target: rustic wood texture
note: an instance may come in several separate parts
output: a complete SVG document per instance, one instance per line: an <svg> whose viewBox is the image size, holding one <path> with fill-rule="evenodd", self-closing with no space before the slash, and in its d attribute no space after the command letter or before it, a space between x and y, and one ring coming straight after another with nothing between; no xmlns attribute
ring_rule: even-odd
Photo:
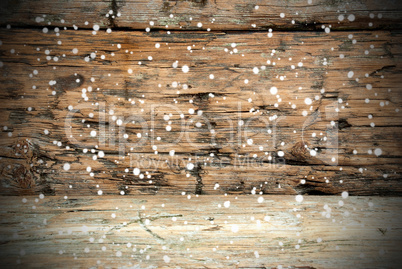
<svg viewBox="0 0 402 269"><path fill-rule="evenodd" d="M401 33L395 32L275 33L271 39L264 33L243 34L172 32L135 33L119 32L93 34L89 31L62 31L56 36L54 32L45 34L38 30L11 30L0 32L3 67L1 99L1 127L1 148L2 194L28 194L41 193L62 195L73 192L81 194L96 194L100 188L105 194L117 194L123 191L127 194L178 194L182 192L202 194L249 193L253 190L267 194L338 194L345 190L354 195L399 195L401 191L402 121L401 114ZM144 178L132 174L135 167L141 168ZM189 65L189 73L182 73L182 65ZM278 94L269 93L272 86L278 87ZM62 170L65 163L72 164L69 171ZM194 170L186 169L186 163L194 163ZM100 150L106 156L93 160ZM305 103L306 97L314 100L310 106ZM338 140L335 145L327 142L334 137ZM310 155L311 149L317 149L317 156ZM94 138L89 133L94 130L98 133ZM120 126L116 125L119 119L125 122ZM376 154L374 149L381 149L381 155ZM283 157L278 155L279 150L285 152ZM178 68L171 67L178 60ZM233 42L238 52L233 53ZM257 66L259 74L252 73ZM175 149L174 157L168 154ZM86 167L91 167L92 177ZM239 120L245 121L239 128ZM247 144L250 137L254 143Z"/></svg>
<svg viewBox="0 0 402 269"><path fill-rule="evenodd" d="M221 30L268 30L268 28L290 30L322 30L322 26L334 29L400 29L402 25L400 18L402 14L402 5L400 1L394 0L375 0L353 1L327 0L279 0L259 1L237 0L232 1L218 0L173 0L155 0L151 1L133 0L115 0L105 1L83 0L74 1L64 0L57 1L49 0L36 1L24 0L3 0L0 5L0 25L10 24L14 26L48 26L50 22L52 26L77 26L81 28L92 28L92 24L99 24L103 29L110 28L144 29L150 26L150 21L154 22L153 29L166 29L167 24L169 29L180 30L200 30L198 23L202 23L202 29Z"/></svg>
<svg viewBox="0 0 402 269"><path fill-rule="evenodd" d="M52 196L41 199L30 196L24 204L21 197L0 198L1 217L0 262L2 267L16 268L37 267L58 268L62 267L77 268L159 268L282 268L289 268L353 268L398 268L402 261L400 256L401 240L401 214L402 202L401 198L351 197L345 198L335 197L305 196L304 201L298 204L292 196L266 196L262 203L257 202L258 196L192 196L190 200L185 196L106 196L101 198ZM225 201L230 201L230 207L224 207Z"/></svg>
<svg viewBox="0 0 402 269"><path fill-rule="evenodd" d="M313 268L399 268L401 264L402 234L402 116L402 65L402 5L400 1L283 0L279 1L137 0L63 0L53 1L3 0L0 5L0 267L5 268Z"/></svg>

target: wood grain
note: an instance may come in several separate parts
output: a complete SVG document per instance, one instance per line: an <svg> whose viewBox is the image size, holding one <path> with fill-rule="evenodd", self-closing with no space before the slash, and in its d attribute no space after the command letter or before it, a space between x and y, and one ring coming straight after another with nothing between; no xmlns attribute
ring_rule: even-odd
<svg viewBox="0 0 402 269"><path fill-rule="evenodd" d="M129 29L144 30L148 27L159 29L178 30L199 30L198 23L202 23L202 29L221 30L266 30L270 29L303 30L314 30L323 31L326 26L334 30L339 29L401 29L402 6L400 1L388 0L339 1L329 0L256 1L238 0L231 1L219 0L212 1L208 0L155 0L151 1L133 0L116 0L104 1L82 0L75 1L63 0L56 1L48 0L37 1L21 0L17 1L3 0L0 6L0 25L23 26L71 27L74 25L80 28L92 29L93 24L97 24L103 29L109 28L113 29L124 28ZM151 21L155 24L150 26Z"/></svg>
<svg viewBox="0 0 402 269"><path fill-rule="evenodd" d="M292 196L266 196L262 203L257 202L258 196L192 196L178 196L134 196L130 197L114 196L97 197L71 196L64 198L59 196L39 198L30 196L26 198L26 204L21 201L22 197L0 198L1 233L0 262L2 267L24 268L42 267L59 268L67 265L71 268L112 268L122 267L129 268L194 268L282 268L343 268L397 268L401 262L400 251L402 198L352 197L345 199L339 197L305 196L303 202L299 203ZM223 206L226 201L230 201L230 207Z"/></svg>
<svg viewBox="0 0 402 269"><path fill-rule="evenodd" d="M23 29L1 31L0 38L3 42L0 51L3 64L1 80L4 89L1 93L1 148L2 194L17 194L42 193L63 195L72 191L82 194L96 194L98 186L106 194L117 194L123 191L127 194L178 194L182 192L204 194L261 192L267 194L338 194L345 190L357 195L399 195L402 189L400 180L402 147L401 140L401 36L399 32L334 32L329 35L322 33L276 33L272 39L264 33L234 34L199 32L146 33L134 32L92 33L88 31L63 31L58 34ZM135 167L141 168L144 178L132 174ZM103 158L92 159L100 150L106 154ZM272 86L279 88L276 96L269 93ZM190 72L182 73L182 65L189 65ZM62 170L65 163L72 164L69 171ZM194 170L185 168L188 162L194 163ZM311 106L305 104L305 98L313 99ZM310 155L312 148L319 153L315 156ZM90 132L96 130L97 136L91 137ZM120 126L116 125L119 119L125 122ZM175 156L169 156L170 150L175 150ZM285 152L283 157L278 155L279 150ZM91 166L92 177L86 168ZM178 60L178 68L171 67ZM374 153L381 148L381 155ZM238 52L234 53L233 42Z"/></svg>
<svg viewBox="0 0 402 269"><path fill-rule="evenodd" d="M400 112L402 108L402 2L393 0L376 1L300 0L259 1L239 0L105 0L2 0L0 7L0 268L7 268L260 268L399 268L401 263L402 235L402 118Z"/></svg>

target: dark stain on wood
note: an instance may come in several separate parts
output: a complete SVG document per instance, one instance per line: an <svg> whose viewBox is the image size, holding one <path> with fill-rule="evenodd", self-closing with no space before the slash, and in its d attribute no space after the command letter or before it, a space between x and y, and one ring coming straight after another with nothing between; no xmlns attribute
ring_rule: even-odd
<svg viewBox="0 0 402 269"><path fill-rule="evenodd" d="M114 12L111 14L108 13L109 16L108 17L109 26L113 28L117 27L116 21L115 21L118 11L117 1L115 0L111 0L110 5L110 10L111 10Z"/></svg>
<svg viewBox="0 0 402 269"><path fill-rule="evenodd" d="M3 95L5 91L9 99L15 99L15 100L20 98L20 94L22 89L24 88L24 84L20 81L8 77L6 80L2 80L2 90L0 94L1 95Z"/></svg>
<svg viewBox="0 0 402 269"><path fill-rule="evenodd" d="M203 183L201 174L203 173L203 170L200 163L198 163L194 166L193 170L190 171L190 174L194 176L196 179L195 194L203 194L203 188L204 184Z"/></svg>
<svg viewBox="0 0 402 269"><path fill-rule="evenodd" d="M79 74L75 74L73 75L72 75L64 77L59 77L55 79L56 83L53 87L56 91L60 92L61 91L67 91L75 89L79 87L83 84L85 80L83 76Z"/></svg>
<svg viewBox="0 0 402 269"><path fill-rule="evenodd" d="M385 235L388 230L387 228L378 228L378 230L384 237Z"/></svg>
<svg viewBox="0 0 402 269"><path fill-rule="evenodd" d="M15 124L20 124L27 123L29 120L29 115L28 111L19 109L17 109L12 111L11 111L9 115L9 120Z"/></svg>
<svg viewBox="0 0 402 269"><path fill-rule="evenodd" d="M208 4L208 0L186 0L192 3L194 7L198 7L203 8Z"/></svg>
<svg viewBox="0 0 402 269"><path fill-rule="evenodd" d="M172 9L177 7L178 6L180 2L186 2L191 3L192 7L203 8L207 6L208 2L208 0L163 0L162 11L165 12L171 12Z"/></svg>
<svg viewBox="0 0 402 269"><path fill-rule="evenodd" d="M351 127L352 125L348 123L349 122L345 119L341 118L340 120L339 118L338 125L339 130L340 130Z"/></svg>

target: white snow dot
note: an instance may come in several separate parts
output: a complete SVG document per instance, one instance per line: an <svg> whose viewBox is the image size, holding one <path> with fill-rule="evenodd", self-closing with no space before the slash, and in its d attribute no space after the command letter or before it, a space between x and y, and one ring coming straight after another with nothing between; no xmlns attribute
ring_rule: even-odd
<svg viewBox="0 0 402 269"><path fill-rule="evenodd" d="M192 163L188 163L187 165L187 169L190 170L192 170L194 168L194 164Z"/></svg>
<svg viewBox="0 0 402 269"><path fill-rule="evenodd" d="M312 100L309 98L305 98L304 102L306 103L304 104L311 105L312 104Z"/></svg>
<svg viewBox="0 0 402 269"><path fill-rule="evenodd" d="M303 200L303 196L301 195L296 195L296 198L295 198L297 202L301 203Z"/></svg>
<svg viewBox="0 0 402 269"><path fill-rule="evenodd" d="M347 191L343 191L342 194L341 193L343 199L346 199L349 195Z"/></svg>
<svg viewBox="0 0 402 269"><path fill-rule="evenodd" d="M165 256L164 254L163 259L165 263L169 263L170 261L170 256L169 258L166 254Z"/></svg>
<svg viewBox="0 0 402 269"><path fill-rule="evenodd" d="M133 172L135 176L136 175L139 175L140 173L140 169L138 168L134 168Z"/></svg>
<svg viewBox="0 0 402 269"><path fill-rule="evenodd" d="M351 14L349 15L348 16L348 20L350 21L354 21L355 19L355 15Z"/></svg>
<svg viewBox="0 0 402 269"><path fill-rule="evenodd" d="M380 156L382 154L382 150L380 148L376 148L374 151L374 152L376 156Z"/></svg>
<svg viewBox="0 0 402 269"><path fill-rule="evenodd" d="M97 132L94 130L93 129L90 133L91 136L94 137L96 136Z"/></svg>
<svg viewBox="0 0 402 269"><path fill-rule="evenodd" d="M182 66L182 69L183 73L188 73L189 71L189 67L187 65L183 65L185 66Z"/></svg>
<svg viewBox="0 0 402 269"><path fill-rule="evenodd" d="M232 224L231 230L233 233L237 233L239 230L239 229L238 225L234 224L233 226Z"/></svg>
<svg viewBox="0 0 402 269"><path fill-rule="evenodd" d="M352 78L354 76L354 72L353 71L349 71L347 76L349 77L347 78Z"/></svg>
<svg viewBox="0 0 402 269"><path fill-rule="evenodd" d="M279 90L275 87L271 87L270 89L270 93L273 95L276 95L278 91Z"/></svg>
<svg viewBox="0 0 402 269"><path fill-rule="evenodd" d="M70 169L70 164L69 163L65 163L63 167L64 170L67 171Z"/></svg>
<svg viewBox="0 0 402 269"><path fill-rule="evenodd" d="M230 206L230 201L225 201L224 203L224 207L227 208L231 207Z"/></svg>
<svg viewBox="0 0 402 269"><path fill-rule="evenodd" d="M257 201L259 202L257 203L262 203L264 200L265 199L261 196L260 196Z"/></svg>

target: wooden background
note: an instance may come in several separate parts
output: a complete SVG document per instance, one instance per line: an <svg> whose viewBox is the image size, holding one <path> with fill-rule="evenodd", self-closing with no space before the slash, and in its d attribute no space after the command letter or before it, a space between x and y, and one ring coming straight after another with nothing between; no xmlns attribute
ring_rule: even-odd
<svg viewBox="0 0 402 269"><path fill-rule="evenodd" d="M259 1L161 1L67 1L9 1L0 3L0 125L1 221L0 264L6 267L37 267L232 268L399 268L401 247L402 139L401 105L402 5L399 1L335 1L331 0ZM189 72L183 72L184 65L189 67Z"/></svg>

